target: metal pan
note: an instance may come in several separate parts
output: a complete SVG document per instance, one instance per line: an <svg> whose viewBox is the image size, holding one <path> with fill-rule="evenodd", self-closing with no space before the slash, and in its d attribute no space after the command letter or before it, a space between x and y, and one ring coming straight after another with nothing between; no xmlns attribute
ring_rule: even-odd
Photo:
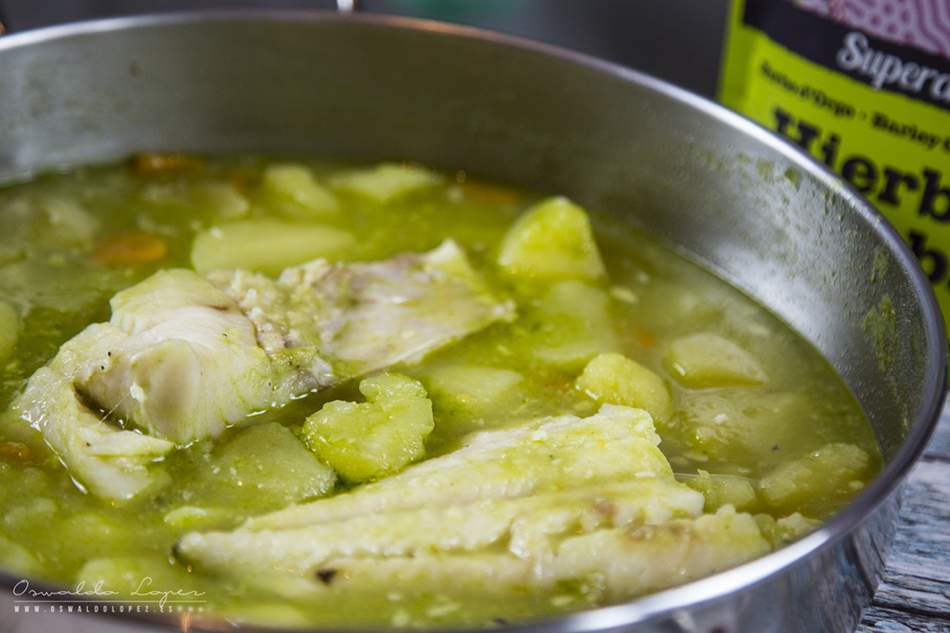
<svg viewBox="0 0 950 633"><path fill-rule="evenodd" d="M662 238L766 305L816 346L844 378L868 414L886 458L885 470L847 507L816 532L772 554L724 573L626 603L510 629L571 633L618 630L707 633L851 630L877 583L882 558L894 529L900 484L933 430L944 394L946 339L930 286L900 238L867 202L806 156L753 123L706 100L636 72L562 50L432 22L300 12L240 12L128 18L74 24L0 38L0 180L62 166L118 158L137 150L297 152L354 160L408 159L573 197L588 208L612 212ZM14 615L11 589L17 578L0 577L0 630L22 632L109 632L184 628L221 630L227 623L154 616ZM866 317L889 300L897 314L892 326L868 330Z"/></svg>

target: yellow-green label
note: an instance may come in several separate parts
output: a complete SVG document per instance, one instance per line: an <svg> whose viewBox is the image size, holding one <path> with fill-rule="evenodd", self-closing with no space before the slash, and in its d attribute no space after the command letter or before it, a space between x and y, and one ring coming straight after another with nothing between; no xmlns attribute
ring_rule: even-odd
<svg viewBox="0 0 950 633"><path fill-rule="evenodd" d="M914 34L893 28L896 36L890 39L891 22L865 31L839 16L823 15L791 0L734 0L719 94L722 102L801 146L864 194L889 219L912 248L933 285L940 304L950 324L950 63L939 38L935 45L924 39L912 44Z"/></svg>

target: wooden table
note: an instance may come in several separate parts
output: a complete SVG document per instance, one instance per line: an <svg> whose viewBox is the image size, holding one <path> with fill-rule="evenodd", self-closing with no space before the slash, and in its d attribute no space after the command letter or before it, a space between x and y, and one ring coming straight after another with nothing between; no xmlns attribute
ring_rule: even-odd
<svg viewBox="0 0 950 633"><path fill-rule="evenodd" d="M871 605L865 612L858 628L858 633L950 633L950 403L943 411L940 423L922 459L910 475L904 497L899 527L888 557L884 576Z"/></svg>

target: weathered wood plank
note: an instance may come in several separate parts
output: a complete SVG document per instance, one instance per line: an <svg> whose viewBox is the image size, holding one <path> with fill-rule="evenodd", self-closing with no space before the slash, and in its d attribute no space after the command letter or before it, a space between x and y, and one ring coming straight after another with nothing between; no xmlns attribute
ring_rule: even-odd
<svg viewBox="0 0 950 633"><path fill-rule="evenodd" d="M941 422L936 429L924 454L923 458L927 460L933 460L950 462L950 404L944 410Z"/></svg>
<svg viewBox="0 0 950 633"><path fill-rule="evenodd" d="M865 612L861 625L858 630L862 633L947 633L950 622L945 620L919 616L905 611L895 610L873 606Z"/></svg>
<svg viewBox="0 0 950 633"><path fill-rule="evenodd" d="M891 554L887 561L887 569L902 574L913 574L947 583L950 590L950 465L937 462L921 462L915 467L909 479L903 502L899 527Z"/></svg>
<svg viewBox="0 0 950 633"><path fill-rule="evenodd" d="M858 629L858 633L947 633L950 629L950 524L950 405L944 409L941 422L921 462L910 475L905 492L898 530L888 557L882 581L873 599L871 607L865 611Z"/></svg>

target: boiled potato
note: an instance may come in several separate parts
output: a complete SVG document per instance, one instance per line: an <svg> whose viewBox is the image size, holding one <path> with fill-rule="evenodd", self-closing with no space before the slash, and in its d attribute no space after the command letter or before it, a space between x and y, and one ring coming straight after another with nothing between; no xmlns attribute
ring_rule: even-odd
<svg viewBox="0 0 950 633"><path fill-rule="evenodd" d="M281 164L268 167L263 174L262 191L265 195L265 200L273 203L279 213L297 219L312 219L334 214L337 209L337 201L331 192L317 182L310 170L304 166L295 164Z"/></svg>
<svg viewBox="0 0 950 633"><path fill-rule="evenodd" d="M537 304L533 314L528 316L528 327L532 330L530 352L533 357L543 363L565 371L574 372L580 371L589 360L600 353L614 351L618 345L610 313L610 298L603 290L578 281L565 281L552 286Z"/></svg>
<svg viewBox="0 0 950 633"><path fill-rule="evenodd" d="M754 517L763 535L777 548L796 540L800 537L815 530L821 525L821 521L807 517L800 513L796 512L776 520L773 516L766 514L759 514Z"/></svg>
<svg viewBox="0 0 950 633"><path fill-rule="evenodd" d="M776 522L777 534L784 542L788 542L815 530L821 525L821 521L807 517L797 512L790 515L780 518Z"/></svg>
<svg viewBox="0 0 950 633"><path fill-rule="evenodd" d="M435 403L451 411L474 417L480 417L507 410L517 404L519 387L524 377L517 371L472 365L450 365L433 368L424 379Z"/></svg>
<svg viewBox="0 0 950 633"><path fill-rule="evenodd" d="M247 220L226 224L212 228L197 235L192 245L191 258L195 270L202 274L213 270L241 268L272 274L276 274L286 267L306 262L320 257L333 259L350 250L355 244L355 238L348 232L328 226L309 224L293 224L274 221L256 220Z"/></svg>
<svg viewBox="0 0 950 633"><path fill-rule="evenodd" d="M308 418L303 428L303 437L311 450L341 475L347 482L356 483L379 478L396 472L424 455L424 441L434 428L432 405L422 384L415 380L398 374L381 374L360 381L359 389L366 399L364 403L337 401L327 403L319 411Z"/></svg>
<svg viewBox="0 0 950 633"><path fill-rule="evenodd" d="M807 448L808 437L786 421L797 420L803 423L820 422L822 415L811 400L802 394L784 392L764 393L746 389L737 388L728 390L691 392L681 396L677 409L671 417L671 425L686 445L718 463L754 465L758 468L773 466Z"/></svg>
<svg viewBox="0 0 950 633"><path fill-rule="evenodd" d="M871 461L869 455L862 449L852 444L842 443L831 443L802 457L780 465L760 480L759 489L764 500L773 507L796 505L806 508L824 501L847 498L856 491L851 486L852 482L860 482L867 474Z"/></svg>
<svg viewBox="0 0 950 633"><path fill-rule="evenodd" d="M752 481L746 478L731 475L713 474L701 469L693 476L679 476L685 484L703 494L705 498L705 512L714 512L723 506L730 505L739 510L744 510L755 504L758 499Z"/></svg>
<svg viewBox="0 0 950 633"><path fill-rule="evenodd" d="M515 278L570 279L595 280L605 275L604 265L597 247L589 220L585 211L564 197L556 197L545 200L528 210L509 230L502 242L497 262L505 273Z"/></svg>
<svg viewBox="0 0 950 633"><path fill-rule="evenodd" d="M88 246L91 242L99 228L100 220L77 202L63 197L44 197L40 203L48 225L48 236L65 246Z"/></svg>
<svg viewBox="0 0 950 633"><path fill-rule="evenodd" d="M764 371L753 356L730 340L711 333L699 333L675 339L670 345L665 360L668 369L683 385L690 387L722 387L736 385L753 385L765 382L767 377Z"/></svg>
<svg viewBox="0 0 950 633"><path fill-rule="evenodd" d="M170 527L180 530L206 529L226 526L233 521L234 514L227 510L219 508L213 508L189 505L184 505L167 512L163 517L163 522Z"/></svg>
<svg viewBox="0 0 950 633"><path fill-rule="evenodd" d="M633 284L632 289L638 299L636 306L636 314L639 321L650 324L654 329L667 335L678 335L682 333L702 329L719 317L723 309L714 299L699 289L647 275L642 284Z"/></svg>
<svg viewBox="0 0 950 633"><path fill-rule="evenodd" d="M208 181L194 185L192 189L192 199L199 208L212 210L217 217L226 220L232 220L244 217L250 212L250 202L231 183L223 182Z"/></svg>
<svg viewBox="0 0 950 633"><path fill-rule="evenodd" d="M643 409L649 412L654 419L665 419L670 415L671 401L667 386L658 375L636 362L618 353L604 353L598 355L588 363L576 381L576 387L599 402L623 405Z"/></svg>
<svg viewBox="0 0 950 633"><path fill-rule="evenodd" d="M332 490L335 482L335 475L331 468L317 459L291 430L275 422L248 427L240 431L213 453L211 462L216 481L229 487L232 493L239 490L242 494L252 497L255 502L268 502L279 505L323 495ZM171 520L190 520L186 512ZM190 519L196 519L192 511Z"/></svg>
<svg viewBox="0 0 950 633"><path fill-rule="evenodd" d="M381 203L387 203L406 196L419 190L424 189L440 184L443 180L439 175L417 166L394 164L382 164L372 168L341 173L331 179L331 185L336 189L359 195Z"/></svg>

